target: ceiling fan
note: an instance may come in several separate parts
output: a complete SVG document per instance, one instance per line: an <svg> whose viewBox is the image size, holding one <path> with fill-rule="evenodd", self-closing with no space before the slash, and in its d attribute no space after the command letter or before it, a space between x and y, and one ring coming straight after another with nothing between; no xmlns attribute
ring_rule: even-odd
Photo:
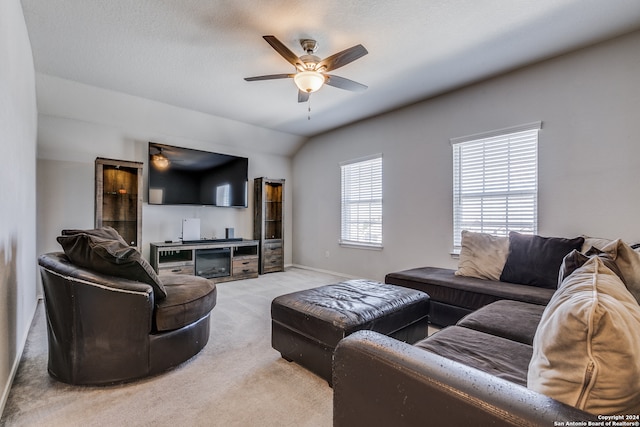
<svg viewBox="0 0 640 427"><path fill-rule="evenodd" d="M318 47L317 41L310 39L300 39L300 45L307 55L297 56L273 35L262 36L281 56L296 68L297 72L289 74L275 74L244 78L248 81L254 81L289 78L293 78L298 89L298 102L306 102L309 98L310 93L317 91L325 84L342 89L359 92L366 90L367 86L349 79L333 75L327 73L350 63L367 54L367 50L360 44L344 50L322 60L314 54Z"/></svg>

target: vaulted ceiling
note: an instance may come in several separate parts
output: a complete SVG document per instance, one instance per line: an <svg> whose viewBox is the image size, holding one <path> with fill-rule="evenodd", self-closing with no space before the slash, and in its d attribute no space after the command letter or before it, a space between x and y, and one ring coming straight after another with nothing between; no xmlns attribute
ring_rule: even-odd
<svg viewBox="0 0 640 427"><path fill-rule="evenodd" d="M309 0L22 0L37 72L301 136L310 136L541 60L640 28L640 0L621 0ZM331 73L368 85L366 92L356 93L326 86L310 96L310 103L297 103L297 91L292 79L247 82L242 78L265 74L292 73L295 69L262 39L262 35L274 35L298 56L304 54L299 39L314 38L319 45L316 55L322 58L357 44L365 45L369 54Z"/></svg>

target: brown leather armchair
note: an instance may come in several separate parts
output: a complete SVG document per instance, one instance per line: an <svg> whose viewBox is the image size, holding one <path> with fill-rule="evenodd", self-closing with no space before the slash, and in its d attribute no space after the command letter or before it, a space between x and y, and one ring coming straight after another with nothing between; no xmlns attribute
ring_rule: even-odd
<svg viewBox="0 0 640 427"><path fill-rule="evenodd" d="M48 371L51 376L65 383L87 385L104 385L129 381L159 373L176 366L194 356L208 343L210 325L210 313L216 303L217 292L215 284L204 278L185 275L161 275L167 296L161 299L155 296L153 287L149 284L104 274L73 264L63 252L42 255L39 259L44 293L49 349Z"/></svg>

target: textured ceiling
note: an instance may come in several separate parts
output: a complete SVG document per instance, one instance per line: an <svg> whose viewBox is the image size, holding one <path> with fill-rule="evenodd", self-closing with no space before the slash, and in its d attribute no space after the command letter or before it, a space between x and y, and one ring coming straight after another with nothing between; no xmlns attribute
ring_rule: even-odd
<svg viewBox="0 0 640 427"><path fill-rule="evenodd" d="M326 0L320 1L298 0L22 0L37 72L298 135L309 136L558 54L640 28L640 0ZM313 38L320 43L316 55L323 58L359 43L368 48L370 54L332 73L368 85L369 89L361 94L326 86L311 96L311 120L307 118L309 103L297 103L297 91L291 79L247 82L242 77L293 72L293 68L261 38L266 34L274 35L298 55L304 54L299 45L300 38Z"/></svg>

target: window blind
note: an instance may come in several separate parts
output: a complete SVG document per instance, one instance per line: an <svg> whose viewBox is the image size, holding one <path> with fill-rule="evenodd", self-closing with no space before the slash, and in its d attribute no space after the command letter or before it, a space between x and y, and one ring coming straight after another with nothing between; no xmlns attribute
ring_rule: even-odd
<svg viewBox="0 0 640 427"><path fill-rule="evenodd" d="M502 132L494 131L487 137L480 135L451 140L453 147L453 173L454 251L461 249L461 230L487 233L499 236L507 236L511 230L529 234L537 232L537 160L538 132L542 124L538 122L530 125L525 125Z"/></svg>
<svg viewBox="0 0 640 427"><path fill-rule="evenodd" d="M383 198L382 191L382 155L378 154L364 159L341 163L341 244L348 244L378 247L382 247L382 202Z"/></svg>

